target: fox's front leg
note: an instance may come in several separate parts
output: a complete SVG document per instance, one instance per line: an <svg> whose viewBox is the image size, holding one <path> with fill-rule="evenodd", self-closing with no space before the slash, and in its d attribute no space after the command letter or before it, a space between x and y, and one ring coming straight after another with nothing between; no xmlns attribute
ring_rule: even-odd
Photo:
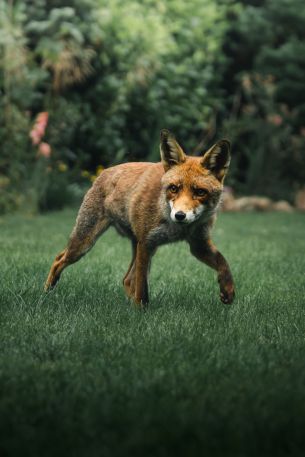
<svg viewBox="0 0 305 457"><path fill-rule="evenodd" d="M220 288L220 297L222 302L226 304L232 303L235 295L233 278L228 264L226 260L213 244L211 240L195 241L191 240L190 245L191 253L198 259L217 271L218 276L218 280Z"/></svg>
<svg viewBox="0 0 305 457"><path fill-rule="evenodd" d="M137 247L136 253L135 268L135 284L134 299L137 304L141 306L147 304L149 300L148 291L148 286L147 279L149 268L150 261L151 257L151 253L145 244L146 243L138 242Z"/></svg>

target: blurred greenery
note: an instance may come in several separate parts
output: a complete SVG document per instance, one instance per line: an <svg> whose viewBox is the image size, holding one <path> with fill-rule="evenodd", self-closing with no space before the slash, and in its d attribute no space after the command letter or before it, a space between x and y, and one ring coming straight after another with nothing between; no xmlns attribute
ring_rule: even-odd
<svg viewBox="0 0 305 457"><path fill-rule="evenodd" d="M292 200L295 192L305 182L305 128L303 124L305 109L305 13L302 0L188 0L110 0L0 0L0 212L7 212L16 208L35 211L59 208L78 199L103 167L131 160L158 160L159 130L166 127L173 130L188 152L198 154L223 135L232 140L234 157L228 182L237 193L260 194ZM41 113L48 113L42 122Z"/></svg>

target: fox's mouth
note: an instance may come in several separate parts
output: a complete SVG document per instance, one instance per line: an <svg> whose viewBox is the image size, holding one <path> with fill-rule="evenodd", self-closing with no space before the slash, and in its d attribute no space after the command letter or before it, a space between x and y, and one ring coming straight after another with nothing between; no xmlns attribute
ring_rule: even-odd
<svg viewBox="0 0 305 457"><path fill-rule="evenodd" d="M201 215L204 209L204 205L200 205L196 208L191 210L186 211L178 210L175 209L172 202L170 202L170 209L171 207L170 217L172 221L178 224L190 224L197 220Z"/></svg>
<svg viewBox="0 0 305 457"><path fill-rule="evenodd" d="M195 218L191 220L187 219L182 220L178 220L174 218L171 217L171 220L178 225L188 225L195 221L196 220Z"/></svg>

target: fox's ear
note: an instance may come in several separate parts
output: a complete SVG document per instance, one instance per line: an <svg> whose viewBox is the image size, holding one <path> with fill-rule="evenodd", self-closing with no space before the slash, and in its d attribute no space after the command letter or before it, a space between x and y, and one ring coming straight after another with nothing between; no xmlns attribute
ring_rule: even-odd
<svg viewBox="0 0 305 457"><path fill-rule="evenodd" d="M160 146L161 160L166 171L171 167L178 164L183 163L186 159L186 157L183 150L176 140L173 134L167 130L163 129L160 134L161 138Z"/></svg>
<svg viewBox="0 0 305 457"><path fill-rule="evenodd" d="M223 180L227 172L230 162L230 142L227 140L220 140L207 151L204 155L202 161L202 165L213 173L219 181Z"/></svg>

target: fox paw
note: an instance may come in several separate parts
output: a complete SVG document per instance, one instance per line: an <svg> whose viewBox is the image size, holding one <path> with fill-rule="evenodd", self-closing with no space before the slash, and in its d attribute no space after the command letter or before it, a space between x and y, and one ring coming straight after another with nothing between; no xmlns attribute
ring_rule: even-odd
<svg viewBox="0 0 305 457"><path fill-rule="evenodd" d="M53 280L49 279L46 282L44 286L44 292L46 292L46 293L51 291L52 290L53 290L57 283L59 278L53 278Z"/></svg>
<svg viewBox="0 0 305 457"><path fill-rule="evenodd" d="M221 291L220 293L220 297L221 301L225 304L231 304L233 301L235 296L235 292L233 288L231 290Z"/></svg>

